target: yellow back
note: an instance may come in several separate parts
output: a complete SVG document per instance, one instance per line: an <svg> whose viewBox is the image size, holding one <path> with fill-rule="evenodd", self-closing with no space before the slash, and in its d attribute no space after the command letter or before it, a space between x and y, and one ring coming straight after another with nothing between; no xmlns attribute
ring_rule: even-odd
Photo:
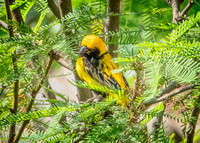
<svg viewBox="0 0 200 143"><path fill-rule="evenodd" d="M104 69L101 69L103 72L109 76L112 76L117 82L120 86L121 88L125 89L126 87L125 80L124 82L123 74L121 73L111 73L112 70L115 70L119 68L118 64L114 63L112 60L112 58L110 54L108 54L104 55L104 56L100 62L100 68L102 64L103 68Z"/></svg>

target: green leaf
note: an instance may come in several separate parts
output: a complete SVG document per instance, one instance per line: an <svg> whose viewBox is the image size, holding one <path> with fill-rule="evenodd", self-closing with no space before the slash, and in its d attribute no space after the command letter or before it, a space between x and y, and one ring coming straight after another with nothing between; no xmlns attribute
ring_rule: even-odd
<svg viewBox="0 0 200 143"><path fill-rule="evenodd" d="M43 136L43 140L44 139L52 135L53 132L57 126L63 114L64 112L65 114L66 108L62 108L64 109L60 110L60 112L54 116L50 123L48 128L46 130Z"/></svg>
<svg viewBox="0 0 200 143"><path fill-rule="evenodd" d="M44 19L46 15L46 12L42 12L39 19L37 24L33 31L35 32L33 33L37 33L37 32L40 28Z"/></svg>

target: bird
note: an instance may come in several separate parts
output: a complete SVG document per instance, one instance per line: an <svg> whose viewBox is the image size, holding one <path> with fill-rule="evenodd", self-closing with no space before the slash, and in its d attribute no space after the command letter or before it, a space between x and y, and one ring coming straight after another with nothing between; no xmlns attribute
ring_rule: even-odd
<svg viewBox="0 0 200 143"><path fill-rule="evenodd" d="M77 60L76 65L76 70L81 80L85 81L87 84L98 85L112 85L116 88L119 87L123 89L124 91L128 91L129 87L128 83L125 78L123 74L124 73L114 73L111 71L118 69L120 69L119 68L118 64L112 61L112 57L108 52L105 42L98 36L94 35L87 35L82 39L80 53L79 51L80 56ZM124 107L126 107L126 104L129 102L127 98L118 101L118 103L122 105ZM113 98L116 96L112 94L114 93L109 93L109 95ZM106 93L99 93L97 90L96 93L100 94L107 95Z"/></svg>

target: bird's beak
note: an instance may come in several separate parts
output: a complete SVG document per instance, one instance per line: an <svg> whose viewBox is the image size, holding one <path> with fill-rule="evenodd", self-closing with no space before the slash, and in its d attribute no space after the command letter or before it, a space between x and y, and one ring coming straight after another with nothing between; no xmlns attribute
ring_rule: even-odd
<svg viewBox="0 0 200 143"><path fill-rule="evenodd" d="M81 56L84 55L87 50L87 47L86 46L82 46L79 53Z"/></svg>

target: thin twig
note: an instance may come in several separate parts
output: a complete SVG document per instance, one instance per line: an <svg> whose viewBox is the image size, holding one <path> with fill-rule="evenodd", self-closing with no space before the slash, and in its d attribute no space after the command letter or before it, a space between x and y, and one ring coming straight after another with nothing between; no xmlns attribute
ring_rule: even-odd
<svg viewBox="0 0 200 143"><path fill-rule="evenodd" d="M73 69L74 68L70 67L70 65L65 62L67 60L64 60L64 59L60 53L61 52L55 51L57 50L52 50L51 53L54 60L59 64L65 68L71 71L73 71Z"/></svg>
<svg viewBox="0 0 200 143"><path fill-rule="evenodd" d="M8 0L4 0L6 11L6 16L8 21L11 20L11 14L9 5L9 1ZM13 27L9 27L8 29L9 33L9 36L11 37L15 36L14 35L12 28Z"/></svg>
<svg viewBox="0 0 200 143"><path fill-rule="evenodd" d="M63 67L71 71L73 71L73 69L71 67L66 64L67 63L63 61L65 60L57 60L56 62Z"/></svg>
<svg viewBox="0 0 200 143"><path fill-rule="evenodd" d="M166 95L166 96L156 99L145 101L144 104L146 106L152 105L152 104L160 102L165 100L182 92L192 89L196 86L196 84L192 84L192 85L187 86L180 89L171 93Z"/></svg>
<svg viewBox="0 0 200 143"><path fill-rule="evenodd" d="M84 102L80 101L80 104L91 103L96 100L101 100L103 96L101 95L97 95L97 96L89 98L88 100Z"/></svg>
<svg viewBox="0 0 200 143"><path fill-rule="evenodd" d="M36 97L36 96L40 90L44 81L45 77L46 78L49 71L53 62L53 58L54 57L50 56L49 62L45 72L45 74L43 78L40 82L37 88L32 90L31 94L32 98L29 104L26 112L27 112L31 111L34 101ZM22 125L19 130L15 140L14 143L17 143L19 140L26 126L29 122L31 120L27 120L23 122Z"/></svg>
<svg viewBox="0 0 200 143"><path fill-rule="evenodd" d="M162 89L162 92L158 95L155 97L158 98L164 95L165 94L166 94L179 87L181 86L174 81L170 83L169 83L166 88Z"/></svg>
<svg viewBox="0 0 200 143"><path fill-rule="evenodd" d="M16 114L17 112L18 104L18 100L19 84L19 80L15 80L14 83L14 90L13 105L12 114ZM16 128L15 124L11 124L13 125L10 125L9 136L8 143L12 143L14 139L15 135L15 128ZM15 74L19 73L18 72L17 61L16 52L15 50L12 58L13 69ZM4 0L6 11L7 21L11 20L11 13L10 9L9 2L8 0ZM14 37L14 35L13 30L11 26L8 26L8 29L10 38L13 37Z"/></svg>
<svg viewBox="0 0 200 143"><path fill-rule="evenodd" d="M200 96L199 96L195 105L193 108L192 112L190 116L189 121L186 132L187 139L187 143L193 143L193 140L195 131L198 118L198 117L200 113L200 109L198 105L196 105L200 103Z"/></svg>
<svg viewBox="0 0 200 143"><path fill-rule="evenodd" d="M43 88L44 90L44 94L47 99L55 99L56 101L56 97L55 94L49 91L48 89L53 90L48 79L48 77L45 81L45 86L48 88ZM50 102L50 104L51 104L51 103Z"/></svg>
<svg viewBox="0 0 200 143"><path fill-rule="evenodd" d="M9 29L10 26L11 25L1 20L0 21L0 25L7 29Z"/></svg>
<svg viewBox="0 0 200 143"><path fill-rule="evenodd" d="M194 1L192 0L188 0L188 4L187 5L180 14L180 17L184 16L194 4ZM197 1L199 0L195 0Z"/></svg>

